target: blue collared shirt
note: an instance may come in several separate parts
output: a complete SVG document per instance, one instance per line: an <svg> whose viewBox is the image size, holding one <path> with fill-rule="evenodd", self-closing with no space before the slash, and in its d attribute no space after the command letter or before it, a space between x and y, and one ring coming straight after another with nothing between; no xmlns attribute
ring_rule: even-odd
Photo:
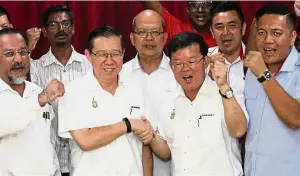
<svg viewBox="0 0 300 176"><path fill-rule="evenodd" d="M257 79L249 69L246 77L245 88L246 107L249 114L249 123L246 142L245 171L246 176L300 176L300 129L294 130L287 127L279 118L272 106L268 98L262 85L257 80ZM300 97L300 59L297 51L293 46L292 50L280 71L275 78L288 94L295 99Z"/></svg>

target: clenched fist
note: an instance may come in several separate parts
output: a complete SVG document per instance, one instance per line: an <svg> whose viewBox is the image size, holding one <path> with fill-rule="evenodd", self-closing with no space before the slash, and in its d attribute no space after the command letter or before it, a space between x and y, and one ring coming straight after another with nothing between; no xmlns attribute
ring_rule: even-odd
<svg viewBox="0 0 300 176"><path fill-rule="evenodd" d="M222 90L227 89L229 87L227 79L227 75L228 69L227 65L223 62L221 62L218 60L216 60L213 64L212 62L210 66L213 78L217 84L217 85L221 91Z"/></svg>
<svg viewBox="0 0 300 176"><path fill-rule="evenodd" d="M31 28L26 31L27 36L28 40L28 46L30 51L33 51L34 50L37 43L40 37L41 31L41 29L36 27L35 28Z"/></svg>
<svg viewBox="0 0 300 176"><path fill-rule="evenodd" d="M267 68L265 63L263 59L263 57L261 53L257 51L249 51L244 60L244 66L249 68L254 75L258 78L263 75L264 71L266 71Z"/></svg>
<svg viewBox="0 0 300 176"><path fill-rule="evenodd" d="M47 103L51 104L54 101L58 98L63 96L65 91L63 83L62 83L56 79L52 79L44 91L39 96L39 101L41 106L43 106Z"/></svg>

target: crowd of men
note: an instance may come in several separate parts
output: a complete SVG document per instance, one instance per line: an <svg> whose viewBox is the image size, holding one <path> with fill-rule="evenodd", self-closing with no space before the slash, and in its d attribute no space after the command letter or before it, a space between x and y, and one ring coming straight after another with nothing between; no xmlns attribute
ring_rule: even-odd
<svg viewBox="0 0 300 176"><path fill-rule="evenodd" d="M78 53L72 45L72 39L74 32L74 14L66 5L54 5L46 9L42 17L42 29L34 28L28 29L25 35L11 25L9 15L4 8L0 9L0 176L162 176L300 176L300 57L295 45L297 35L296 18L288 8L282 5L269 3L257 11L252 24L247 46L241 41L247 28L243 13L235 2L187 1L186 7L191 23L186 24L170 14L158 1L142 1L145 10L133 17L130 39L137 52L136 57L123 65L123 58L125 51L124 37L115 27L105 25L96 28L89 35L84 55ZM32 59L30 54L35 48L41 34L49 40L50 50L38 59ZM295 2L295 12L300 15L300 2ZM245 147L245 153L240 150Z"/></svg>

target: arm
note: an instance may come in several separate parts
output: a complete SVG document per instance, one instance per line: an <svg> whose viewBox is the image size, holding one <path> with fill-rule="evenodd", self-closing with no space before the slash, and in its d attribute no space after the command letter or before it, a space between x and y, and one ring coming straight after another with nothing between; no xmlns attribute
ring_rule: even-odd
<svg viewBox="0 0 300 176"><path fill-rule="evenodd" d="M290 96L280 85L274 77L270 77L272 78L268 81L263 82L263 86L270 101L275 111L278 116L289 128L294 129L299 129L300 127L300 99L295 99Z"/></svg>
<svg viewBox="0 0 300 176"><path fill-rule="evenodd" d="M245 114L237 100L234 96L228 99L222 98L223 105L224 109L225 122L228 130L231 136L236 137L240 137L244 135L247 129L247 122ZM217 60L210 66L213 77L217 84L219 88L221 93L224 94L230 88L227 81L227 75L228 69L224 62L219 62L221 61Z"/></svg>
<svg viewBox="0 0 300 176"><path fill-rule="evenodd" d="M241 106L238 102L236 98L238 96L233 96L232 98L228 99L222 98L223 105L224 109L225 118L225 122L228 130L231 135L232 136L237 138L243 136L247 130L247 122L245 114ZM223 92L229 89L229 85L225 85L224 87L220 88L220 91Z"/></svg>
<svg viewBox="0 0 300 176"><path fill-rule="evenodd" d="M77 130L70 131L71 134L73 138L77 143L83 151L87 151L102 147L110 143L114 140L125 134L127 130L126 126L124 122L120 122L107 126L97 127L93 128L89 128Z"/></svg>
<svg viewBox="0 0 300 176"><path fill-rule="evenodd" d="M155 11L161 15L163 14L163 7L159 1L141 1L142 5L144 9L150 9L154 11Z"/></svg>
<svg viewBox="0 0 300 176"><path fill-rule="evenodd" d="M155 138L153 138L152 142L150 144L151 149L155 154L157 156L162 160L165 161L167 161L171 159L171 152L169 147L166 141L159 136L156 135Z"/></svg>
<svg viewBox="0 0 300 176"><path fill-rule="evenodd" d="M142 156L143 171L143 175L146 176L152 176L153 174L153 157L151 149L149 146L150 145L143 145Z"/></svg>
<svg viewBox="0 0 300 176"><path fill-rule="evenodd" d="M37 43L40 37L41 31L41 29L36 27L34 28L27 29L26 33L28 40L28 47L31 52L34 50Z"/></svg>

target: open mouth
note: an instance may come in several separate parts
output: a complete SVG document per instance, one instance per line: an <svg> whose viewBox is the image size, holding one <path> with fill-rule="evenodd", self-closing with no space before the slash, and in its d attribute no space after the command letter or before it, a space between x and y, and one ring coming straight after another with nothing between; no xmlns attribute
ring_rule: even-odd
<svg viewBox="0 0 300 176"><path fill-rule="evenodd" d="M277 49L269 48L264 48L263 50L265 55L268 56L273 56L275 54L276 50Z"/></svg>
<svg viewBox="0 0 300 176"><path fill-rule="evenodd" d="M147 45L144 45L144 47L150 50L156 47L156 45L149 44L145 44Z"/></svg>
<svg viewBox="0 0 300 176"><path fill-rule="evenodd" d="M112 72L116 69L112 68L106 68L105 67L104 72L110 73L108 72Z"/></svg>
<svg viewBox="0 0 300 176"><path fill-rule="evenodd" d="M222 40L224 46L230 46L231 42L232 44L232 39L224 39L226 40Z"/></svg>
<svg viewBox="0 0 300 176"><path fill-rule="evenodd" d="M183 75L183 79L186 83L190 83L193 77L194 76L189 75L185 75L184 77Z"/></svg>

